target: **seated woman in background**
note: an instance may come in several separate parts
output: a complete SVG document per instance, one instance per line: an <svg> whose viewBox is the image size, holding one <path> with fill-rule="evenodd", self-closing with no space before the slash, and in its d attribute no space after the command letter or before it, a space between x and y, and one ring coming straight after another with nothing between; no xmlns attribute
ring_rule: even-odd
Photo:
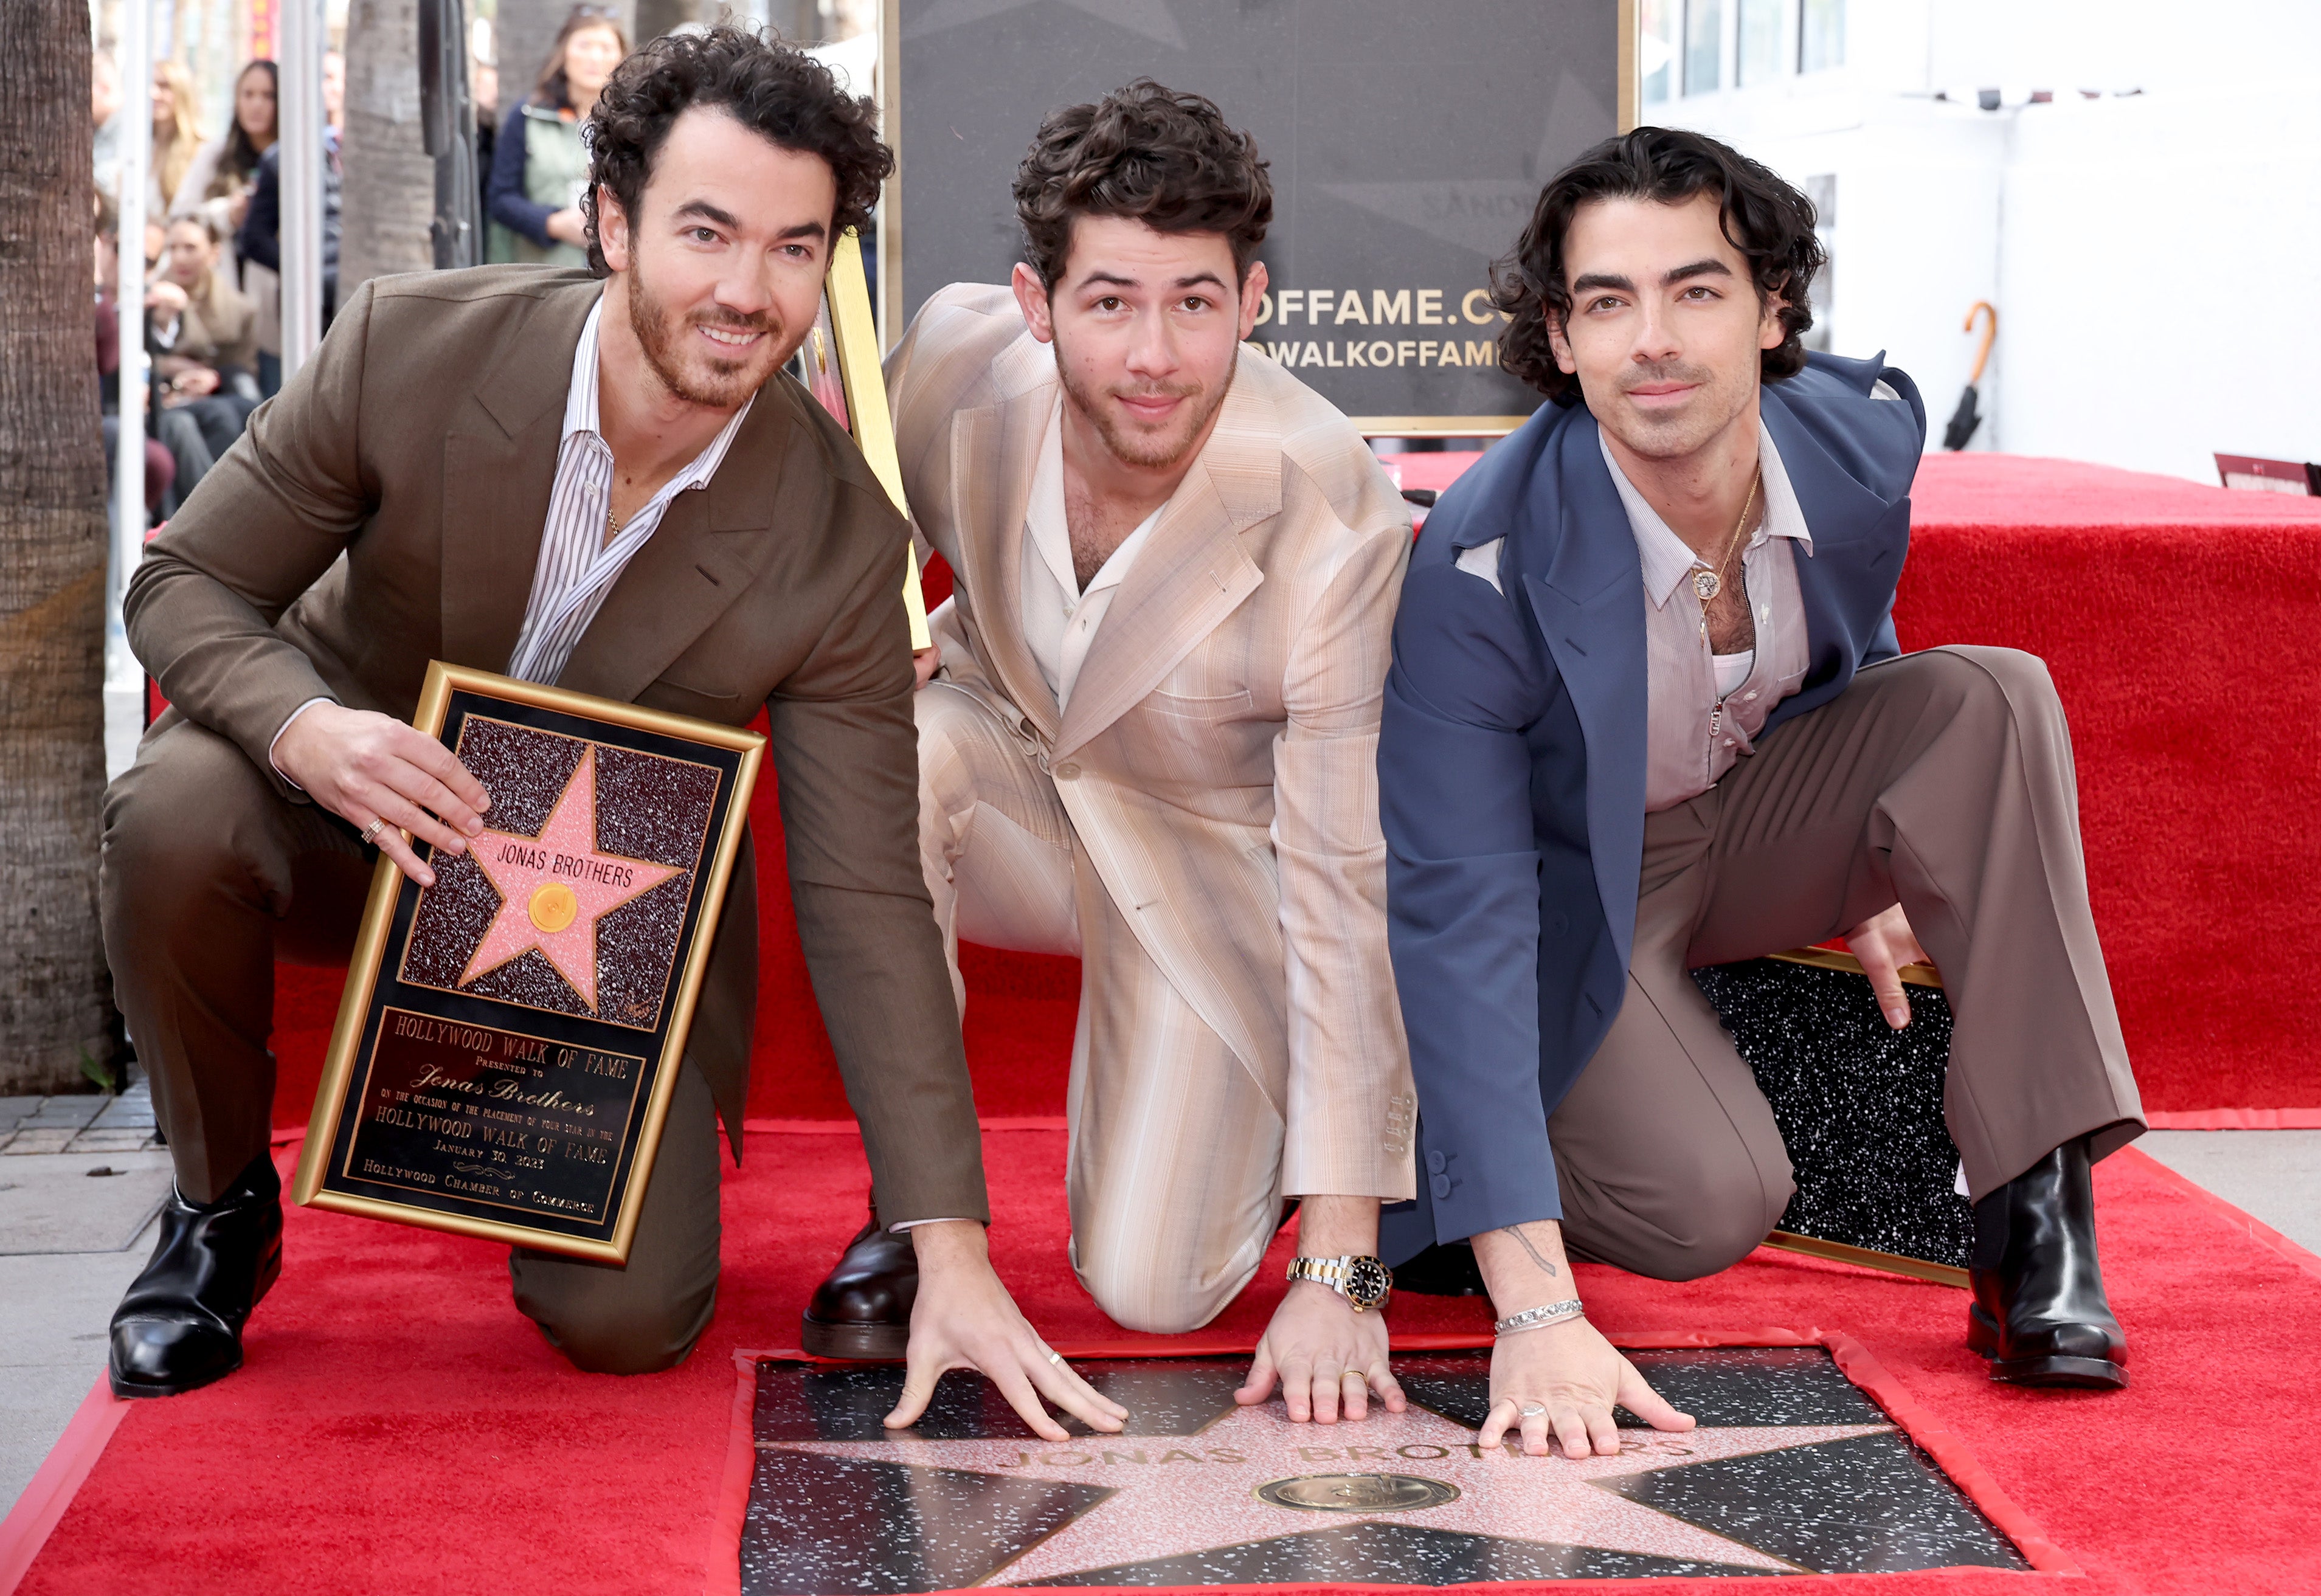
<svg viewBox="0 0 2321 1596"><path fill-rule="evenodd" d="M149 297L148 346L151 354L157 401L163 410L182 410L195 422L212 460L222 456L241 432L259 398L254 373L257 358L255 306L218 271L218 241L205 216L195 214L177 217L168 227L163 269Z"/></svg>
<svg viewBox="0 0 2321 1596"><path fill-rule="evenodd" d="M489 220L487 258L492 262L532 262L576 267L587 265L584 223L578 203L587 186L589 161L580 133L603 86L629 50L615 13L605 6L582 4L567 16L547 57L533 94L510 110L496 140L485 200Z"/></svg>

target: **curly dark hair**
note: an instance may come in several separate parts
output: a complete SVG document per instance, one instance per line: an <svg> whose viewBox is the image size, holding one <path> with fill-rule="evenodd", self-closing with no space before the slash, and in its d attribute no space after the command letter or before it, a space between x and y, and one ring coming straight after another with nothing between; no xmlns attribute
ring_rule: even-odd
<svg viewBox="0 0 2321 1596"><path fill-rule="evenodd" d="M1816 234L1816 214L1812 202L1767 168L1713 139L1690 131L1643 126L1595 146L1548 182L1514 251L1492 268L1493 301L1511 320L1500 340L1502 367L1563 407L1581 402L1579 378L1559 368L1549 336L1572 309L1562 243L1579 208L1597 201L1632 198L1677 205L1707 192L1720 195L1722 232L1748 262L1761 304L1778 294L1784 303L1777 314L1787 336L1761 356L1761 376L1769 382L1794 375L1806 364L1801 335L1814 324L1807 290L1827 257Z"/></svg>
<svg viewBox="0 0 2321 1596"><path fill-rule="evenodd" d="M608 270L598 240L597 190L607 188L628 217L636 218L655 157L679 115L694 107L718 107L784 149L818 156L829 165L837 182L834 231L867 230L881 185L894 168L893 152L878 137L876 106L869 98L847 95L824 64L778 39L722 24L697 33L663 35L627 57L607 82L584 130L591 158L590 186L581 202L591 267L601 277Z"/></svg>
<svg viewBox="0 0 2321 1596"><path fill-rule="evenodd" d="M1269 168L1250 135L1231 126L1213 101L1142 77L1094 103L1059 109L1044 119L1019 168L1013 190L1029 264L1051 291L1066 268L1075 218L1092 214L1134 219L1165 233L1211 232L1224 234L1242 279L1268 229L1273 210Z"/></svg>

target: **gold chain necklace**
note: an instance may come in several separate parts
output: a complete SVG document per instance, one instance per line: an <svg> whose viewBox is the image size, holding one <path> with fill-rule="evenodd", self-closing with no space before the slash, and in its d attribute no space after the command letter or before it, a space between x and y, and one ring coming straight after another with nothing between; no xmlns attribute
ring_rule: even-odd
<svg viewBox="0 0 2321 1596"><path fill-rule="evenodd" d="M1692 574L1693 587L1701 603L1700 636L1706 642L1708 605L1722 591L1723 574L1739 547L1753 508L1761 477L1761 469L1752 476L1752 484L1738 521L1721 558L1714 568L1695 570Z"/></svg>

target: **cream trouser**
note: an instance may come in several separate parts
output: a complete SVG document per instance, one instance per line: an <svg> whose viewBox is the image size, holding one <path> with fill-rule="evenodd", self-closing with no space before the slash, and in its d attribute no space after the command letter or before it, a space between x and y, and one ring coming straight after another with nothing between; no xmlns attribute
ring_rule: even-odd
<svg viewBox="0 0 2321 1596"><path fill-rule="evenodd" d="M1140 1332L1182 1332L1208 1322L1248 1284L1279 1223L1284 1123L1232 1048L1183 1000L1137 941L1076 842L1072 824L1022 724L981 695L938 680L917 694L923 864L962 1011L967 1000L957 961L960 939L1002 949L1083 957L1083 984L1068 1088L1070 1259L1079 1280L1115 1321Z"/></svg>

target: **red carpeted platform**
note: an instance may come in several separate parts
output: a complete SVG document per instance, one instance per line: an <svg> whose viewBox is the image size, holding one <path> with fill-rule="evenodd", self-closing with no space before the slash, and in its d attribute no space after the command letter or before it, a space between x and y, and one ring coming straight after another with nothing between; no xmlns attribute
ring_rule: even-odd
<svg viewBox="0 0 2321 1596"><path fill-rule="evenodd" d="M285 1275L250 1328L246 1370L218 1387L166 1402L132 1404L21 1582L25 1596L154 1591L178 1596L490 1591L498 1596L705 1591L728 1451L735 1348L790 1346L815 1264L832 1255L858 1221L866 1178L853 1138L816 1129L750 1136L747 1168L728 1174L725 1283L716 1320L687 1365L665 1375L627 1380L573 1374L510 1307L502 1249L310 1210L290 1213ZM2321 1550L2309 1532L2321 1503L2307 1427L2321 1424L2321 1399L2309 1378L2310 1326L2321 1319L2321 1266L2131 1151L2100 1167L2101 1223L2114 1297L2133 1339L2134 1389L2112 1397L1994 1387L1959 1341L1965 1299L1955 1291L1765 1253L1698 1284L1670 1287L1583 1265L1581 1285L1607 1330L1718 1334L1770 1327L1859 1340L1917 1409L1913 1428L1944 1429L2086 1576L1955 1573L1867 1576L1898 1596L1991 1591L2071 1578L2067 1590L2103 1593L2262 1592L2321 1589ZM1069 1279L1061 1259L1061 1133L1030 1129L986 1136L997 1200L995 1256L1044 1332L1059 1342L1122 1340ZM1389 1313L1401 1333L1485 1328L1479 1302L1400 1298ZM1278 1292L1278 1258L1203 1340L1253 1341Z"/></svg>
<svg viewBox="0 0 2321 1596"><path fill-rule="evenodd" d="M2321 945L2321 677L2307 658L2321 600L2321 500L2246 493L2072 462L1971 454L1929 456L1914 490L1914 539L1896 612L1900 639L1909 649L1947 642L2006 644L2046 659L2072 721L2091 895L2136 1075L2153 1111L2321 1110L2321 1039L2299 964L2271 950Z"/></svg>

